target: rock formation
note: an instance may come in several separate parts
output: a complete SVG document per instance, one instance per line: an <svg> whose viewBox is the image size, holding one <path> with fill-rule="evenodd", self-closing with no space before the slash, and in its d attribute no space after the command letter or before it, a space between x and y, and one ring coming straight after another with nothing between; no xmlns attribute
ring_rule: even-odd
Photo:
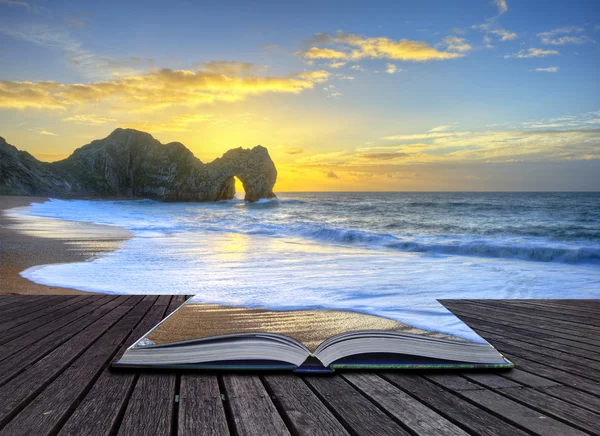
<svg viewBox="0 0 600 436"><path fill-rule="evenodd" d="M209 163L203 163L181 143L175 142L162 144L147 133L131 129L117 129L106 138L94 141L74 151L72 155L61 161L49 163L39 161L25 151L20 151L0 137L0 194L25 195L37 195L61 197L101 196L140 197L168 201L212 201L232 199L235 193L234 175L242 182L246 194L245 199L252 202L262 198L274 198L273 188L277 177L276 168L265 147L257 146L250 150L241 148L230 150L221 157Z"/></svg>

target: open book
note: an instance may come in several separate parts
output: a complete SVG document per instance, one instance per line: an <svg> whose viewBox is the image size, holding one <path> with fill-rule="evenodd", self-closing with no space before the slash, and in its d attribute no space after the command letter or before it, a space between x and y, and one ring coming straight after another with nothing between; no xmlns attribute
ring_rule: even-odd
<svg viewBox="0 0 600 436"><path fill-rule="evenodd" d="M511 368L515 366L483 339L476 342L437 332L421 330L391 319L356 312L333 310L311 310L273 311L198 303L190 299L126 350L121 358L112 365L119 367L148 367L244 370L249 369L281 370L290 369L300 372L329 372L335 369L436 368Z"/></svg>

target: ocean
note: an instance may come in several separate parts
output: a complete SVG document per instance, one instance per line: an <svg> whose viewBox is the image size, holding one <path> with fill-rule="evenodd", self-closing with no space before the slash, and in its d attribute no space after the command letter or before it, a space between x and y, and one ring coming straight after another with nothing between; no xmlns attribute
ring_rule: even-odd
<svg viewBox="0 0 600 436"><path fill-rule="evenodd" d="M442 308L435 299L466 298L600 298L600 193L282 193L277 200L263 200L252 204L237 200L214 203L163 203L147 200L107 201L55 200L15 210L17 214L120 226L130 230L134 236L115 251L87 262L33 267L21 274L36 283L106 293L131 294L197 294L200 301L276 309L321 308L349 309L393 318L417 327L478 340L474 333Z"/></svg>

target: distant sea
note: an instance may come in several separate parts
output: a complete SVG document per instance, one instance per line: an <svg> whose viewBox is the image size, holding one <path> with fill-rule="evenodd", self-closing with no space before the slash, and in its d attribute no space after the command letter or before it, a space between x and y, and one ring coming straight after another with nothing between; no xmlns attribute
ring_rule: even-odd
<svg viewBox="0 0 600 436"><path fill-rule="evenodd" d="M237 200L214 203L161 203L149 200L117 201L54 200L19 210L21 214L120 226L130 229L135 236L116 251L89 262L51 265L27 270L21 274L34 282L97 292L128 294L162 293L173 294L197 294L206 302L268 307L273 309L324 308L350 309L387 316L418 327L466 337L473 335L434 301L439 298L600 298L600 193L283 193L278 200L265 200L252 204Z"/></svg>

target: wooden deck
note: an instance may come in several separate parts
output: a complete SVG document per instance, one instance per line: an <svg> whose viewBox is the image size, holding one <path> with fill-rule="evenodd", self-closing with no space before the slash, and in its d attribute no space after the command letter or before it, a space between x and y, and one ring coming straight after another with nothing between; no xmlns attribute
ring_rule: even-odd
<svg viewBox="0 0 600 436"><path fill-rule="evenodd" d="M156 372L113 372L109 367L110 360L184 301L182 296L6 296L0 297L0 435L187 435L462 435L466 434L503 435L571 435L600 434L600 300L449 300L442 302L514 362L518 368L507 372L416 373L393 372L343 373L332 376L298 376L294 374L215 374Z"/></svg>

